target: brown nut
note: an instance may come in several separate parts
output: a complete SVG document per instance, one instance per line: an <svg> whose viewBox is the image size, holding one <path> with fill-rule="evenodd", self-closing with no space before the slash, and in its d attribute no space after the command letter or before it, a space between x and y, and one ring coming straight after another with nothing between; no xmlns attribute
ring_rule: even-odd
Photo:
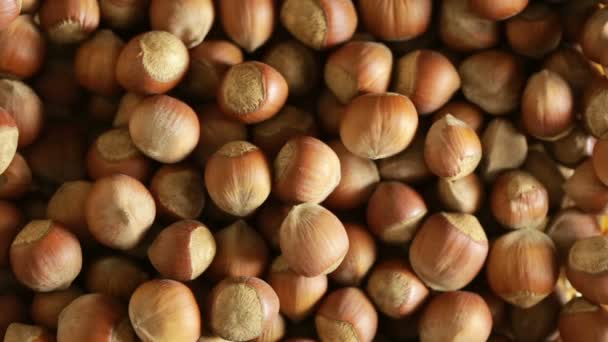
<svg viewBox="0 0 608 342"><path fill-rule="evenodd" d="M483 17L492 20L503 20L518 14L525 9L528 4L528 0L470 0L470 6L474 12Z"/></svg>
<svg viewBox="0 0 608 342"><path fill-rule="evenodd" d="M366 216L366 220L370 230L384 242L394 244L400 244L408 242L412 239L415 233L428 211L427 207L424 200L416 190L402 183L392 181L379 183L367 204Z"/></svg>
<svg viewBox="0 0 608 342"><path fill-rule="evenodd" d="M252 61L248 61L231 67L226 72L218 88L217 99L218 104L222 112L228 116L247 124L256 123L266 120L277 114L286 102L288 95L288 86L286 81L280 73L272 67L264 63Z"/></svg>
<svg viewBox="0 0 608 342"><path fill-rule="evenodd" d="M433 123L427 134L425 141L424 154L425 161L429 170L439 177L446 178L453 180L464 177L472 173L476 168L480 162L482 157L482 148L480 140L475 131L464 122L450 115L448 115L442 119Z"/></svg>
<svg viewBox="0 0 608 342"><path fill-rule="evenodd" d="M333 213L317 204L305 203L292 207L280 228L280 249L288 265L296 274L311 277L330 273L338 268L348 251L349 245L348 236L342 223Z"/></svg>
<svg viewBox="0 0 608 342"><path fill-rule="evenodd" d="M252 277L238 277L234 278L226 278L214 287L210 296L210 327L215 334L231 341L247 341L259 337L273 322L279 311L279 300L275 292L267 283L260 279Z"/></svg>
<svg viewBox="0 0 608 342"><path fill-rule="evenodd" d="M608 337L608 311L601 306L593 303L581 297L575 298L568 302L561 312L559 319L559 329L560 337L563 342L574 342L584 340L593 341L594 339L599 340Z"/></svg>
<svg viewBox="0 0 608 342"><path fill-rule="evenodd" d="M329 275L330 279L342 285L349 286L355 286L360 284L376 261L377 253L375 241L373 237L365 227L357 224L352 224L346 223L344 225L349 241L349 248L347 253L339 267Z"/></svg>
<svg viewBox="0 0 608 342"><path fill-rule="evenodd" d="M461 82L458 72L450 60L439 52L431 50L416 50L400 58L397 63L395 79L393 89L396 92L409 97L412 100L419 114L429 114L436 111L448 102L455 92L459 90Z"/></svg>
<svg viewBox="0 0 608 342"><path fill-rule="evenodd" d="M193 154L194 157L201 166L204 166L213 153L229 142L241 140L248 140L248 133L245 124L227 117L220 111L216 104L200 108L198 111L199 115L199 122L203 123L200 128L200 136L198 144Z"/></svg>
<svg viewBox="0 0 608 342"><path fill-rule="evenodd" d="M156 237L148 249L148 256L152 264L159 273L164 277L181 281L189 281L198 278L210 265L216 253L216 245L214 237L207 227L198 221L190 220L183 220L174 223L161 231Z"/></svg>
<svg viewBox="0 0 608 342"><path fill-rule="evenodd" d="M563 188L567 196L580 208L584 211L595 214L608 212L608 188L598 177L594 169L592 160L588 159L576 168L573 175L565 181Z"/></svg>
<svg viewBox="0 0 608 342"><path fill-rule="evenodd" d="M370 93L378 93L387 91L389 84L393 63L393 57L389 48L385 45L381 43L361 41L354 41L346 44L331 54L327 60L324 71L324 78L327 86L343 104L347 104L354 98L361 94Z"/></svg>
<svg viewBox="0 0 608 342"><path fill-rule="evenodd" d="M315 138L307 136L302 136L291 139L282 147L274 161L274 183L272 189L273 193L280 199L289 203L301 203L306 202L319 203L326 199L338 185L341 179L341 168L340 161L336 153L325 143Z"/></svg>
<svg viewBox="0 0 608 342"><path fill-rule="evenodd" d="M499 28L497 22L480 17L474 12L474 8L470 5L470 0L446 0L442 4L439 20L439 32L441 39L446 46L452 49L465 52L490 48L498 43L499 35Z"/></svg>
<svg viewBox="0 0 608 342"><path fill-rule="evenodd" d="M115 174L122 173L143 182L147 180L150 172L151 164L150 160L138 150L130 136L128 128L116 128L105 132L98 136L94 142L90 147L86 158L88 174L94 180Z"/></svg>
<svg viewBox="0 0 608 342"><path fill-rule="evenodd" d="M579 240L573 244L569 252L566 271L567 277L570 282L574 287L578 291L586 298L591 301L600 304L608 304L608 292L606 286L608 279L608 265L606 262L606 255L608 255L608 237L604 236L594 236Z"/></svg>
<svg viewBox="0 0 608 342"><path fill-rule="evenodd" d="M30 15L21 15L11 22L6 28L0 29L0 74L5 75L9 75L18 78L28 78L34 75L41 69L46 53L46 46L44 38L42 34ZM16 0L8 0L9 3Z"/></svg>
<svg viewBox="0 0 608 342"><path fill-rule="evenodd" d="M131 39L122 50L118 58L116 69L116 76L118 83L128 91L146 95L164 93L175 87L182 79L187 71L189 63L189 56L187 48L180 39L165 31L149 31Z"/></svg>
<svg viewBox="0 0 608 342"><path fill-rule="evenodd" d="M541 227L545 222L549 207L548 193L544 186L533 176L527 172L515 170L503 173L495 180L490 197L490 204L493 215L499 223L510 229L537 228Z"/></svg>
<svg viewBox="0 0 608 342"><path fill-rule="evenodd" d="M148 280L149 276L137 263L132 260L122 256L114 255L96 259L88 267L85 278L85 286L88 291L94 293L102 293L127 302L135 290L143 283Z"/></svg>
<svg viewBox="0 0 608 342"><path fill-rule="evenodd" d="M290 94L294 96L301 96L310 93L312 89L315 89L319 80L319 70L320 68L318 58L311 49L300 43L293 40L289 40L272 46L265 54L263 61L274 68L283 75L287 83Z"/></svg>
<svg viewBox="0 0 608 342"><path fill-rule="evenodd" d="M412 141L418 127L418 115L413 103L405 96L393 93L365 94L354 99L344 110L340 126L340 136L343 143L349 151L363 158L380 159L395 155L407 148Z"/></svg>
<svg viewBox="0 0 608 342"><path fill-rule="evenodd" d="M275 6L275 2L271 0L226 0L218 3L222 26L227 35L240 46L248 52L252 53L264 44L271 36L273 32L276 14Z"/></svg>
<svg viewBox="0 0 608 342"><path fill-rule="evenodd" d="M429 0L384 0L380 1L368 0L361 0L358 4L362 21L367 31L380 39L390 41L403 41L412 39L424 33L428 28L431 22L431 18L433 3Z"/></svg>
<svg viewBox="0 0 608 342"><path fill-rule="evenodd" d="M489 50L477 53L465 59L459 66L459 72L462 83L462 91L464 95L468 100L482 108L485 112L495 115L504 115L516 109L520 104L520 98L525 82L524 74L522 67L513 54L497 50Z"/></svg>
<svg viewBox="0 0 608 342"><path fill-rule="evenodd" d="M34 220L27 224L17 235L10 248L10 261L12 270L19 282L36 291L43 292L65 289L69 287L81 271L82 265L82 251L78 239L64 227L49 220Z"/></svg>
<svg viewBox="0 0 608 342"><path fill-rule="evenodd" d="M328 285L327 276L323 275L312 277L305 277L297 274L290 270L284 258L280 256L275 259L270 268L268 278L268 284L273 288L277 295L280 303L280 312L293 321L300 321L309 316L326 293Z"/></svg>
<svg viewBox="0 0 608 342"><path fill-rule="evenodd" d="M319 50L329 48L338 45L347 41L352 37L356 29L358 23L356 10L351 0L340 0L336 1L330 0L287 0L283 2L280 13L280 20L284 27L297 39L303 43L315 49Z"/></svg>
<svg viewBox="0 0 608 342"><path fill-rule="evenodd" d="M188 164L174 164L162 166L153 177L149 188L151 193L155 200L159 214L171 219L197 219L201 214L205 205L205 193L203 176L198 168Z"/></svg>
<svg viewBox="0 0 608 342"><path fill-rule="evenodd" d="M269 256L269 252L265 242L258 232L241 219L232 224L216 232L214 235L216 246L216 253L209 267L209 275L214 279L220 280L229 277L234 277L245 276L252 277L261 276L264 272L268 264Z"/></svg>
<svg viewBox="0 0 608 342"><path fill-rule="evenodd" d="M85 212L85 204L93 184L88 181L72 181L63 183L57 190L49 200L46 210L46 214L48 218L63 225L67 228L79 238L81 242L90 242L93 238L88 229Z"/></svg>
<svg viewBox="0 0 608 342"><path fill-rule="evenodd" d="M360 289L352 287L348 287L334 291L327 296L322 303L315 317L315 324L317 332L322 342L337 341L348 341L371 342L374 338L376 334L378 321L378 315L373 305Z"/></svg>
<svg viewBox="0 0 608 342"><path fill-rule="evenodd" d="M504 235L497 239L491 247L487 262L486 269L487 280L493 292L509 303L522 308L528 308L538 303L552 293L558 280L559 270L555 245L547 235L535 229L520 229Z"/></svg>
<svg viewBox="0 0 608 342"><path fill-rule="evenodd" d="M560 43L562 36L562 25L559 13L547 5L540 3L533 3L525 8L521 13L506 21L506 33L507 39L512 49L516 52L525 56L536 58L540 58L557 48Z"/></svg>
<svg viewBox="0 0 608 342"><path fill-rule="evenodd" d="M43 109L43 104L41 100L31 87L26 84L19 81L7 79L0 79L0 107L3 107L7 112L13 116L19 130L19 147L24 147L33 143L39 136L41 132L44 120Z"/></svg>
<svg viewBox="0 0 608 342"><path fill-rule="evenodd" d="M100 243L109 247L124 250L134 248L141 240L154 221L156 214L156 207L152 196L142 183L128 176L118 174L97 180L91 189L85 205L86 219L90 232Z"/></svg>
<svg viewBox="0 0 608 342"><path fill-rule="evenodd" d="M427 288L406 263L400 260L389 260L378 264L372 269L367 285L367 293L380 311L392 318L398 319L413 313L421 306L429 294L429 290Z"/></svg>
<svg viewBox="0 0 608 342"><path fill-rule="evenodd" d="M481 342L487 340L492 330L492 317L489 309L483 298L473 292L459 291L442 293L434 298L425 309L420 320L420 338L424 341L435 342L452 340L456 336L470 342Z"/></svg>
<svg viewBox="0 0 608 342"><path fill-rule="evenodd" d="M479 134L481 134L484 124L484 114L480 108L470 102L457 100L449 102L438 110L433 116L433 123L443 118L449 114L466 123Z"/></svg>
<svg viewBox="0 0 608 342"><path fill-rule="evenodd" d="M188 48L192 48L200 44L206 37L214 21L215 13L212 0L180 0L174 1L152 0L149 11L151 28L155 30L162 30L171 33L181 39Z"/></svg>
<svg viewBox="0 0 608 342"><path fill-rule="evenodd" d="M431 288L440 291L455 291L464 287L474 279L483 267L488 251L488 241L483 228L475 216L467 214L443 212L430 216L419 229L414 238L410 247L409 256L412 268L424 283Z"/></svg>
<svg viewBox="0 0 608 342"><path fill-rule="evenodd" d="M57 0L59 1L43 2L40 8L39 13L40 26L46 31L53 42L60 44L71 44L78 43L87 38L89 34L96 30L99 24L100 16L100 10L97 0Z"/></svg>
<svg viewBox="0 0 608 342"><path fill-rule="evenodd" d="M129 302L129 317L134 330L138 337L145 341L163 340L196 341L201 335L201 326L200 309L192 292L188 287L177 281L163 279L148 281L137 288Z"/></svg>
<svg viewBox="0 0 608 342"><path fill-rule="evenodd" d="M465 177L455 180L450 180L443 178L438 179L437 186L437 192L440 201L448 211L452 211L469 214L473 214L481 208L484 198L484 186L481 178L474 173L473 173Z"/></svg>
<svg viewBox="0 0 608 342"><path fill-rule="evenodd" d="M74 64L76 78L79 84L86 89L94 93L106 96L112 96L120 92L120 87L117 80L115 71L120 53L124 46L124 41L110 30L100 30L89 40L80 45L76 53Z"/></svg>

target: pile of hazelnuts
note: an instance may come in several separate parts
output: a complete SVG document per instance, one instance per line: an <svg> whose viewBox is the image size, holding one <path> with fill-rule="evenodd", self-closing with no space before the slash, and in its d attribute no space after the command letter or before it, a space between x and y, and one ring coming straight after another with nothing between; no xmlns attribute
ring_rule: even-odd
<svg viewBox="0 0 608 342"><path fill-rule="evenodd" d="M608 0L0 0L0 341L218 342L223 341L292 342L485 341L608 342L608 76Z"/></svg>

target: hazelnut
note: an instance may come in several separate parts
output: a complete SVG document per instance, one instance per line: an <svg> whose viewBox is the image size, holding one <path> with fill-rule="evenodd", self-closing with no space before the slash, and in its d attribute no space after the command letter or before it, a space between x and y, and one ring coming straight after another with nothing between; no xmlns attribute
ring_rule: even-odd
<svg viewBox="0 0 608 342"><path fill-rule="evenodd" d="M40 30L30 15L21 15L14 20L7 26L3 29L2 18L0 18L0 75L9 75L18 78L28 78L34 75L41 69L46 53L46 47L45 40ZM8 0L8 3L15 2L20 2L16 0ZM6 12L0 11L2 16ZM7 1L2 2L7 4Z"/></svg>
<svg viewBox="0 0 608 342"><path fill-rule="evenodd" d="M584 55L591 60L604 65L608 64L608 60L605 56L605 52L608 47L608 40L605 34L605 26L608 21L608 8L602 8L597 10L591 9L590 11L592 14L582 27L582 31L580 35L580 42ZM594 8L596 6L589 6L590 8Z"/></svg>
<svg viewBox="0 0 608 342"><path fill-rule="evenodd" d="M450 180L443 178L439 178L437 184L437 192L440 201L447 210L468 214L473 214L481 208L484 198L484 188L482 180L474 173L456 180Z"/></svg>
<svg viewBox="0 0 608 342"><path fill-rule="evenodd" d="M189 65L189 56L187 48L179 38L165 31L150 31L132 38L122 50L118 58L115 74L119 84L128 91L143 94L159 94L167 92L176 86L182 79L186 73Z"/></svg>
<svg viewBox="0 0 608 342"><path fill-rule="evenodd" d="M481 172L484 178L488 180L492 180L499 174L507 170L520 168L525 163L528 152L527 137L509 121L501 118L496 118L490 122L484 131L481 137L482 151Z"/></svg>
<svg viewBox="0 0 608 342"><path fill-rule="evenodd" d="M511 319L513 331L517 341L543 341L548 340L557 333L557 321L561 307L561 303L557 300L556 296L549 296L537 304L529 308L513 307L511 311Z"/></svg>
<svg viewBox="0 0 608 342"><path fill-rule="evenodd" d="M335 51L329 56L325 65L324 74L325 82L327 86L343 104L347 104L354 98L360 94L385 92L389 85L393 63L393 57L389 48L383 44L374 42L354 41L346 44Z"/></svg>
<svg viewBox="0 0 608 342"><path fill-rule="evenodd" d="M422 305L429 293L427 288L406 263L399 260L390 260L377 264L372 270L367 285L367 292L379 310L388 316L396 319L404 317L414 312Z"/></svg>
<svg viewBox="0 0 608 342"><path fill-rule="evenodd" d="M412 268L424 283L431 288L440 291L455 291L464 287L474 279L483 267L488 251L488 241L483 228L475 216L467 214L443 212L430 216L420 228L414 237L409 252L409 256Z"/></svg>
<svg viewBox="0 0 608 342"><path fill-rule="evenodd" d="M11 268L17 280L34 291L46 292L68 288L81 271L82 263L82 252L78 239L64 227L50 220L34 220L27 224L16 236L10 248L10 258Z"/></svg>
<svg viewBox="0 0 608 342"><path fill-rule="evenodd" d="M229 277L250 276L250 277L261 276L264 272L268 264L269 256L269 252L265 242L258 232L242 220L238 220L230 225L216 232L214 235L216 246L216 253L209 267L209 273L212 278L219 280Z"/></svg>
<svg viewBox="0 0 608 342"><path fill-rule="evenodd" d="M582 120L585 127L590 134L599 139L608 138L608 115L606 115L606 111L604 103L608 100L608 80L602 77L597 77L587 85L580 100L580 106L582 113Z"/></svg>
<svg viewBox="0 0 608 342"><path fill-rule="evenodd" d="M377 254L376 245L373 237L365 227L357 224L352 224L346 223L344 225L349 241L349 248L347 253L339 267L328 275L332 280L342 285L349 286L355 286L360 284L367 274L375 262Z"/></svg>
<svg viewBox="0 0 608 342"><path fill-rule="evenodd" d="M205 193L203 177L198 169L188 164L174 164L162 166L153 177L149 189L156 202L157 207L160 214L173 219L197 219L201 214L205 205Z"/></svg>
<svg viewBox="0 0 608 342"><path fill-rule="evenodd" d="M85 278L85 286L88 291L94 293L101 293L123 300L128 301L135 290L143 283L148 280L149 276L137 263L130 259L122 256L113 255L99 258L93 261L88 267Z"/></svg>
<svg viewBox="0 0 608 342"><path fill-rule="evenodd" d="M210 157L205 168L205 184L210 197L219 208L232 215L240 217L248 216L263 204L271 192L271 171L264 154L254 145L245 141L235 141L225 145Z"/></svg>
<svg viewBox="0 0 608 342"><path fill-rule="evenodd" d="M44 1L38 13L41 27L46 30L51 40L56 43L61 44L72 44L81 42L99 27L100 13L99 5L97 0L58 0L56 1Z"/></svg>
<svg viewBox="0 0 608 342"><path fill-rule="evenodd" d="M412 39L424 33L428 28L431 22L431 17L433 4L431 0L383 0L379 1L367 0L361 0L358 5L362 21L367 31L380 39L390 41L403 41Z"/></svg>
<svg viewBox="0 0 608 342"><path fill-rule="evenodd" d="M333 136L339 135L340 124L345 107L329 89L324 89L320 95L317 104L318 121L326 134Z"/></svg>
<svg viewBox="0 0 608 342"><path fill-rule="evenodd" d="M595 173L597 177L603 184L608 186L608 139L603 139L598 141L593 150L593 154L591 159Z"/></svg>
<svg viewBox="0 0 608 342"><path fill-rule="evenodd" d="M338 268L348 251L349 245L348 237L343 225L337 217L328 210L316 204L310 203L305 203L292 207L280 228L280 249L290 269L297 274L308 277L312 277L324 274L328 274Z"/></svg>
<svg viewBox="0 0 608 342"><path fill-rule="evenodd" d="M424 311L419 323L420 337L422 341L435 342L462 339L471 342L486 341L490 335L492 328L492 317L489 309L483 298L473 292L459 291L451 292L443 293L432 299Z"/></svg>
<svg viewBox="0 0 608 342"><path fill-rule="evenodd" d="M39 136L41 132L44 120L43 109L43 104L41 100L31 87L26 84L19 81L7 79L0 79L0 107L3 107L7 112L13 116L19 130L19 147L24 147L32 144Z"/></svg>
<svg viewBox="0 0 608 342"><path fill-rule="evenodd" d="M55 342L54 336L44 328L39 326L22 324L20 323L13 323L8 326L4 338L4 342L18 342L23 341L46 342Z"/></svg>
<svg viewBox="0 0 608 342"><path fill-rule="evenodd" d="M565 260L567 257L570 249L575 242L582 239L594 236L601 235L603 232L596 216L584 213L577 209L568 209L559 211L553 218L545 231L553 241L561 258Z"/></svg>
<svg viewBox="0 0 608 342"><path fill-rule="evenodd" d="M576 241L570 249L567 262L566 269L567 278L577 291L590 301L600 304L608 304L608 293L606 286L608 279L608 263L606 262L608 254L608 237L604 236L592 236Z"/></svg>
<svg viewBox="0 0 608 342"><path fill-rule="evenodd" d="M562 36L562 25L559 13L547 5L540 3L533 3L516 16L506 21L506 37L512 49L516 52L527 57L540 58L554 50L559 46Z"/></svg>
<svg viewBox="0 0 608 342"><path fill-rule="evenodd" d="M134 93L129 92L121 97L113 122L113 127L122 127L126 126L128 127L130 119L134 112L136 107L138 106L145 97L145 96Z"/></svg>
<svg viewBox="0 0 608 342"><path fill-rule="evenodd" d="M129 123L129 133L134 144L142 153L155 160L165 163L174 163L185 159L194 149L198 142L200 134L200 125L196 113L186 104L172 97L165 95L158 95L149 97L141 101L135 108Z"/></svg>
<svg viewBox="0 0 608 342"><path fill-rule="evenodd" d="M8 167L0 176L0 198L5 199L17 199L21 198L30 190L32 183L32 173L25 159L17 152Z"/></svg>
<svg viewBox="0 0 608 342"><path fill-rule="evenodd" d="M17 150L19 131L16 123L12 116L4 109L0 108L0 147L1 145L0 154L0 174L2 174L9 166L14 157Z"/></svg>
<svg viewBox="0 0 608 342"><path fill-rule="evenodd" d="M279 199L291 203L300 203L304 202L319 203L326 199L341 182L341 167L339 158L333 150L323 142L315 138L307 136L302 136L291 139L282 147L274 161L274 183L272 190Z"/></svg>
<svg viewBox="0 0 608 342"><path fill-rule="evenodd" d="M560 75L568 83L575 94L580 94L588 83L592 81L594 75L596 74L591 65L584 55L574 48L562 48L557 50L547 57L543 64L543 68L554 72Z"/></svg>
<svg viewBox="0 0 608 342"><path fill-rule="evenodd" d="M321 275L314 277L305 277L297 274L290 270L284 258L280 256L273 262L269 272L268 281L269 285L273 288L277 295L280 303L280 312L293 321L300 321L309 316L326 293L328 285L327 276Z"/></svg>
<svg viewBox="0 0 608 342"><path fill-rule="evenodd" d="M465 97L473 103L481 107L484 111L494 115L504 115L516 109L519 105L520 97L525 83L524 74L521 66L513 54L497 50L488 50L470 56L463 61L458 68L462 83L462 91Z"/></svg>
<svg viewBox="0 0 608 342"><path fill-rule="evenodd" d="M0 30L2 30L9 26L11 22L17 18L21 10L22 6L22 0L5 0L0 3Z"/></svg>
<svg viewBox="0 0 608 342"><path fill-rule="evenodd" d="M400 244L408 242L412 239L416 231L420 225L428 210L423 198L412 188L407 185L393 181L379 183L368 202L366 214L367 223L371 231L383 241L392 244Z"/></svg>
<svg viewBox="0 0 608 342"><path fill-rule="evenodd" d="M563 186L566 195L580 208L584 211L595 214L608 212L608 188L598 177L594 169L592 159L587 159L575 169L574 174L566 180Z"/></svg>
<svg viewBox="0 0 608 342"><path fill-rule="evenodd" d="M344 110L340 127L340 136L343 143L348 150L361 157L372 159L381 159L395 155L407 148L413 139L418 126L418 115L413 103L405 96L393 93L365 94L354 99Z"/></svg>
<svg viewBox="0 0 608 342"><path fill-rule="evenodd" d="M559 317L559 328L560 338L565 342L587 341L600 340L608 336L608 311L601 306L593 303L584 298L580 297L573 299L563 308Z"/></svg>
<svg viewBox="0 0 608 342"><path fill-rule="evenodd" d="M542 71L531 76L528 81L522 97L522 120L524 128L531 135L544 140L553 140L562 137L570 131L574 122L573 103L573 95L567 82L556 73L543 69Z"/></svg>
<svg viewBox="0 0 608 342"><path fill-rule="evenodd" d="M594 147L598 141L582 128L578 126L575 126L568 134L561 138L550 143L549 150L556 161L567 166L575 167L585 159L593 154Z"/></svg>
<svg viewBox="0 0 608 342"><path fill-rule="evenodd" d="M424 154L425 161L429 170L439 177L455 180L466 176L472 173L481 161L482 153L482 147L478 136L473 129L464 122L451 115L448 115L442 119L433 123L427 134L425 141Z"/></svg>
<svg viewBox="0 0 608 342"><path fill-rule="evenodd" d="M528 151L528 155L522 169L529 173L537 179L545 188L548 194L550 208L555 208L560 206L565 196L563 186L566 178L559 165L545 153L537 150L532 149Z"/></svg>
<svg viewBox="0 0 608 342"><path fill-rule="evenodd" d="M89 176L95 180L115 174L120 173L127 175L141 181L146 181L150 172L151 164L150 160L139 151L131 138L127 128L116 128L105 132L98 136L89 149L87 156L87 168Z"/></svg>
<svg viewBox="0 0 608 342"><path fill-rule="evenodd" d="M371 342L377 333L378 316L374 307L362 291L357 288L351 287L336 290L328 295L323 301L315 317L315 324L317 332L322 342L337 341L348 341Z"/></svg>
<svg viewBox="0 0 608 342"><path fill-rule="evenodd" d="M219 86L217 97L218 104L222 112L228 116L247 124L256 123L266 120L278 113L285 103L288 96L288 86L286 81L280 73L272 67L261 62L249 61L230 67L224 76Z"/></svg>
<svg viewBox="0 0 608 342"><path fill-rule="evenodd" d="M139 286L130 299L128 311L131 323L138 337L145 341L175 340L176 341L196 341L201 335L201 321L199 307L191 290L181 282L165 279L148 281Z"/></svg>
<svg viewBox="0 0 608 342"><path fill-rule="evenodd" d="M257 213L256 226L265 239L272 248L278 250L279 248L279 233L281 224L291 209L292 205L283 204L277 201L269 200L263 205Z"/></svg>
<svg viewBox="0 0 608 342"><path fill-rule="evenodd" d="M142 183L126 175L118 174L97 180L93 185L89 193L85 206L86 220L90 231L97 241L106 246L122 250L130 249L136 246L141 240L154 221L156 213L156 207L152 196Z"/></svg>
<svg viewBox="0 0 608 342"><path fill-rule="evenodd" d="M234 278L226 278L214 287L210 296L210 326L213 332L220 337L233 341L248 341L258 337L272 324L279 312L279 300L272 287L262 280L254 277L238 277Z"/></svg>
<svg viewBox="0 0 608 342"><path fill-rule="evenodd" d="M188 48L193 48L202 42L213 25L215 14L214 8L212 0L180 0L174 1L152 0L150 4L149 15L150 13L150 24L153 30L166 31L181 39Z"/></svg>
<svg viewBox="0 0 608 342"><path fill-rule="evenodd" d="M488 282L493 292L512 305L523 308L529 308L535 305L551 294L558 280L559 272L555 245L547 235L535 229L520 229L503 235L492 244L486 266L486 273Z"/></svg>
<svg viewBox="0 0 608 342"><path fill-rule="evenodd" d="M449 59L440 53L432 50L416 50L407 54L398 60L393 90L408 97L412 100L419 114L428 114L434 112L447 103L454 94L460 87L460 77L456 69Z"/></svg>
<svg viewBox="0 0 608 342"><path fill-rule="evenodd" d="M132 327L128 320L126 307L115 299L109 296L102 294L86 294L72 301L60 314L57 327L57 342L66 342L87 341L95 339L114 339L118 341L134 341L135 337Z"/></svg>
<svg viewBox="0 0 608 342"><path fill-rule="evenodd" d="M470 0L447 0L442 3L439 19L439 34L443 43L448 47L455 50L465 52L490 48L498 43L499 35L499 28L497 22L480 17L475 12Z"/></svg>
<svg viewBox="0 0 608 342"><path fill-rule="evenodd" d="M231 42L223 40L206 40L189 50L190 56L190 67L186 76L181 85L183 91L189 96L199 99L211 99L215 97L220 83L226 71L232 66L243 62L243 54L239 47Z"/></svg>
<svg viewBox="0 0 608 342"><path fill-rule="evenodd" d="M296 96L301 96L310 93L312 89L316 88L318 82L320 66L316 56L313 51L304 45L294 40L289 40L272 46L266 53L262 61L276 69L286 80L290 94Z"/></svg>
<svg viewBox="0 0 608 342"><path fill-rule="evenodd" d="M490 197L490 204L493 215L499 223L511 229L533 228L537 228L544 224L549 208L549 202L547 190L535 177L528 173L523 171L514 170L503 173L495 180Z"/></svg>
<svg viewBox="0 0 608 342"><path fill-rule="evenodd" d="M219 12L224 30L228 36L247 52L252 53L264 44L272 35L274 28L276 12L275 7L275 2L271 0L226 0L218 3L219 7Z"/></svg>
<svg viewBox="0 0 608 342"><path fill-rule="evenodd" d="M152 264L159 273L165 277L181 281L189 281L197 278L209 267L216 253L216 245L214 237L207 227L198 221L190 220L182 220L174 223L161 231L156 237L148 249L148 256Z"/></svg>
<svg viewBox="0 0 608 342"><path fill-rule="evenodd" d="M356 29L358 21L356 11L354 5L351 0L287 0L283 2L280 13L280 20L284 27L297 39L308 46L317 50L325 49L338 45L347 41L352 37Z"/></svg>

